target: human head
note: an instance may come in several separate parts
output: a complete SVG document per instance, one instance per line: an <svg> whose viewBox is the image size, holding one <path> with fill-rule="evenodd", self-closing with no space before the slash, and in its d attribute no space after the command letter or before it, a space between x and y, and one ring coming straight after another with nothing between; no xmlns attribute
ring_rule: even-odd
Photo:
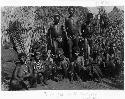
<svg viewBox="0 0 125 99"><path fill-rule="evenodd" d="M44 50L42 52L42 59L45 60L46 60L47 56L48 58L47 52L48 51Z"/></svg>
<svg viewBox="0 0 125 99"><path fill-rule="evenodd" d="M75 10L75 8L74 7L70 7L69 6L68 11L71 17L72 15L73 17Z"/></svg>
<svg viewBox="0 0 125 99"><path fill-rule="evenodd" d="M54 24L58 24L60 20L60 16L57 14L53 16Z"/></svg>
<svg viewBox="0 0 125 99"><path fill-rule="evenodd" d="M36 60L40 60L41 54L38 50L36 53L35 51L35 58Z"/></svg>
<svg viewBox="0 0 125 99"><path fill-rule="evenodd" d="M58 48L56 52L58 56L60 56L64 54L63 49L62 48Z"/></svg>
<svg viewBox="0 0 125 99"><path fill-rule="evenodd" d="M93 14L92 13L88 13L87 16L88 19L93 18Z"/></svg>
<svg viewBox="0 0 125 99"><path fill-rule="evenodd" d="M62 37L60 36L57 38L58 42L62 42Z"/></svg>
<svg viewBox="0 0 125 99"><path fill-rule="evenodd" d="M76 47L74 48L75 54L76 55L78 56L80 53L80 49Z"/></svg>
<svg viewBox="0 0 125 99"><path fill-rule="evenodd" d="M93 14L92 13L88 13L87 16L87 24L91 23L90 22L93 18Z"/></svg>
<svg viewBox="0 0 125 99"><path fill-rule="evenodd" d="M20 53L18 56L19 60L24 63L26 60L26 54L24 53Z"/></svg>

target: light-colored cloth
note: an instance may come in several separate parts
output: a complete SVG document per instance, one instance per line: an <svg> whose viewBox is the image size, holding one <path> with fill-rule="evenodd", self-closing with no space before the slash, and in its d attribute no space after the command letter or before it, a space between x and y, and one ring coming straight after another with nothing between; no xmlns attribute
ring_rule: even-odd
<svg viewBox="0 0 125 99"><path fill-rule="evenodd" d="M39 62L34 62L35 64L35 69L37 73L42 72L46 71L45 70L45 61L41 60L37 61Z"/></svg>

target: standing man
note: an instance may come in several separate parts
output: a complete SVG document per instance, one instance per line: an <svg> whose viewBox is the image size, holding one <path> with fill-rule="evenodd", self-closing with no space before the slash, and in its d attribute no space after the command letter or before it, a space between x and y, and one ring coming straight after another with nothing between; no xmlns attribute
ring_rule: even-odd
<svg viewBox="0 0 125 99"><path fill-rule="evenodd" d="M63 47L61 46L62 44L61 45L62 41L62 32L61 27L59 23L60 19L60 17L57 13L56 15L54 15L53 19L53 23L50 27L48 31L48 38L50 41L49 45L50 43L51 45L52 46L48 45L49 46L54 48L54 55L56 52L57 48ZM51 49L53 48L48 48Z"/></svg>
<svg viewBox="0 0 125 99"><path fill-rule="evenodd" d="M93 31L92 30L93 25L92 27L93 23L92 25L93 15L92 13L88 13L87 15L86 22L81 25L81 30L82 36L83 38L87 38L87 39L91 37Z"/></svg>
<svg viewBox="0 0 125 99"><path fill-rule="evenodd" d="M85 57L84 56L85 59L85 65L88 61L88 59L91 51L92 45L92 40L91 39L93 31L93 22L92 24L93 20L93 14L92 13L88 13L87 15L86 22L81 25L81 30L82 36L84 39L84 43L85 47L84 45L85 49L84 51L85 55L84 53Z"/></svg>
<svg viewBox="0 0 125 99"><path fill-rule="evenodd" d="M77 17L74 17L75 8L71 7L68 8L69 17L65 19L65 27L67 35L68 43L69 47L69 51L70 55L69 54L70 60L70 62L73 56L72 57L73 52L72 54L73 50L73 46L76 46L78 49L78 44L79 38L78 37L79 33L78 28L76 22L77 22L75 18Z"/></svg>

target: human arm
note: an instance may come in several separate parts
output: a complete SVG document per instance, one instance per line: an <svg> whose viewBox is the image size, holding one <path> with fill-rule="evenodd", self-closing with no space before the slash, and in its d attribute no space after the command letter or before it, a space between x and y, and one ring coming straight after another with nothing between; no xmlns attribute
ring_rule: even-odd
<svg viewBox="0 0 125 99"><path fill-rule="evenodd" d="M15 68L13 75L13 78L19 81L23 80L23 79L21 76L20 78L18 74L20 73L20 65L22 65L18 63Z"/></svg>

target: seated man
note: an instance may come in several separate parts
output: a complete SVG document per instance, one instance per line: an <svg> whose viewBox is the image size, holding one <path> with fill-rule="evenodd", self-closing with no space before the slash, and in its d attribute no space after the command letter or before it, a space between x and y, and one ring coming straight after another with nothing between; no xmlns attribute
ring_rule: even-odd
<svg viewBox="0 0 125 99"><path fill-rule="evenodd" d="M35 76L36 74L37 80L38 85L39 84L43 82L43 73L45 70L45 65L44 67L43 63L45 59L44 60L45 56L42 61L41 57L42 59L42 57L41 53L37 51L37 53L36 51L34 57L35 59L32 65L33 65Z"/></svg>
<svg viewBox="0 0 125 99"><path fill-rule="evenodd" d="M98 50L96 49L94 49L91 55L91 57L92 57L94 62L97 63L97 58L99 55Z"/></svg>
<svg viewBox="0 0 125 99"><path fill-rule="evenodd" d="M84 75L86 68L85 66L84 53L80 53L80 49L79 48L75 48L75 60L73 66L74 64L74 75L78 81L84 80L83 79L85 75Z"/></svg>
<svg viewBox="0 0 125 99"><path fill-rule="evenodd" d="M67 58L63 55L64 53L62 48L58 48L57 51L57 62L58 64L56 65L59 65L59 69L61 69L65 78L67 78L68 68L69 70L69 64L70 62L68 58Z"/></svg>
<svg viewBox="0 0 125 99"><path fill-rule="evenodd" d="M109 46L109 47L108 51L109 49L108 54L113 58L115 55L115 44L113 43L112 42Z"/></svg>
<svg viewBox="0 0 125 99"><path fill-rule="evenodd" d="M86 69L85 66L84 53L83 53L80 55L79 49L76 49L75 53L76 57L75 64L79 66L85 70Z"/></svg>
<svg viewBox="0 0 125 99"><path fill-rule="evenodd" d="M46 60L52 63L53 65L53 59L51 54L51 50L48 50L47 55L47 56Z"/></svg>
<svg viewBox="0 0 125 99"><path fill-rule="evenodd" d="M51 64L52 64L49 59L46 58L48 58L47 53L47 51L45 50L43 51L41 52L43 53L37 52L35 54L35 60L33 64L34 66L35 72L37 76L37 83L40 84L45 85L43 84L47 85L47 81L50 77L51 75L51 71L52 67Z"/></svg>
<svg viewBox="0 0 125 99"><path fill-rule="evenodd" d="M19 59L20 61L15 64L17 65L14 71L13 70L13 74L10 82L10 89L8 90L19 90L24 89L28 90L28 85L30 85L29 82L30 84L32 79L33 80L32 74L32 70L30 66L25 63L26 59L26 54L22 53L19 54Z"/></svg>

